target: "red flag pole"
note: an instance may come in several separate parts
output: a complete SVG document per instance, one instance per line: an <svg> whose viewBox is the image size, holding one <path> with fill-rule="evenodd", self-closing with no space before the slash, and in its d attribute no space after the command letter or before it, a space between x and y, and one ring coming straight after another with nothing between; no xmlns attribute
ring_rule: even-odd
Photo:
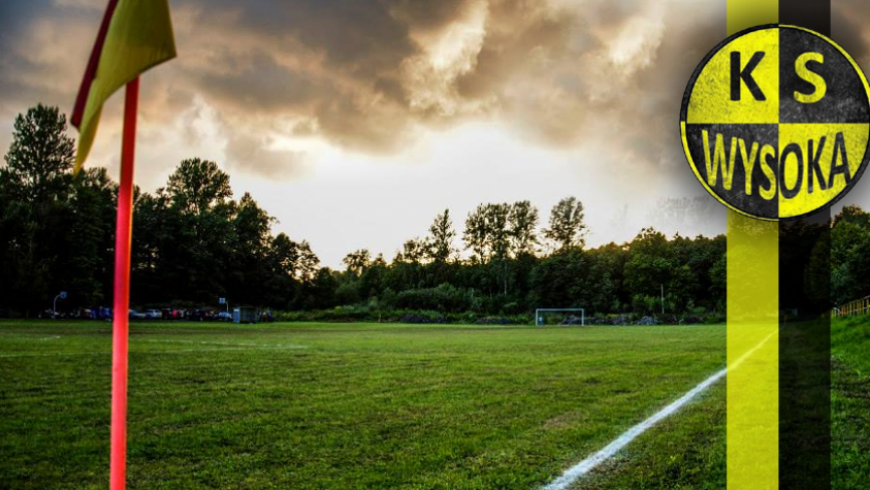
<svg viewBox="0 0 870 490"><path fill-rule="evenodd" d="M110 490L124 490L126 469L126 422L127 400L128 358L128 328L133 196L133 179L136 125L139 85L138 77L126 85L126 91L121 166L121 175L118 196L116 231L114 291L112 388L111 427L110 484Z"/></svg>

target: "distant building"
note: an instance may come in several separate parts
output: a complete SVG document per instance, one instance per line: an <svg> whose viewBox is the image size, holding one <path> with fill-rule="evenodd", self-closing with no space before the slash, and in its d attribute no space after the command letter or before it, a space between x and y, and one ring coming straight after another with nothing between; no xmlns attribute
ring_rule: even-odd
<svg viewBox="0 0 870 490"><path fill-rule="evenodd" d="M234 308L233 313L233 322L238 324L245 323L252 324L257 323L259 316L259 309L255 307L247 306L243 306Z"/></svg>

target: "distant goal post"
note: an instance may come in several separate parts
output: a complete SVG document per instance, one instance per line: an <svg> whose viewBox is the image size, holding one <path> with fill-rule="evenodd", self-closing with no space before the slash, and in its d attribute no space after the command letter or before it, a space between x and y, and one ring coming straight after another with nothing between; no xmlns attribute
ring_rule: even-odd
<svg viewBox="0 0 870 490"><path fill-rule="evenodd" d="M541 326L545 325L545 315L559 313L579 313L581 323L580 324L581 326L585 326L585 308L537 308L535 311L535 326Z"/></svg>

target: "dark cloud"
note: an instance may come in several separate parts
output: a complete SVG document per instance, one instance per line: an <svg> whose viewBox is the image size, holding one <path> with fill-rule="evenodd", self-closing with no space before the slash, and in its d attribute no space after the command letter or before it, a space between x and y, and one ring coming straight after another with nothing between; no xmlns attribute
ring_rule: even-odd
<svg viewBox="0 0 870 490"><path fill-rule="evenodd" d="M238 66L221 76L217 77L192 71L188 74L207 97L219 100L228 106L238 110L268 113L295 111L304 111L310 106L311 101L327 97L334 89L318 82L303 71L280 66L275 59L262 53L256 53L249 58L243 66Z"/></svg>
<svg viewBox="0 0 870 490"><path fill-rule="evenodd" d="M870 37L864 36L866 20L870 18L870 2L854 0L832 0L832 26L831 35L832 39L843 47L856 61L867 75L870 70ZM870 207L870 181L865 174L848 196L833 207L836 213L843 205L856 203L865 207Z"/></svg>
<svg viewBox="0 0 870 490"><path fill-rule="evenodd" d="M197 31L196 37L209 42L219 42L218 36L231 38L237 34L256 38L264 52L292 56L294 45L286 43L289 38L323 55L326 64L359 76L372 77L395 68L401 61L418 49L408 36L408 26L393 16L387 3L373 0L310 0L287 2L276 2L272 0L249 0L242 2L231 0L177 0L178 8L196 12L197 24L191 27ZM221 30L215 33L211 26L220 26Z"/></svg>
<svg viewBox="0 0 870 490"><path fill-rule="evenodd" d="M477 57L475 69L458 77L456 82L460 95L471 99L484 98L494 91L499 91L509 85L513 75L533 69L542 57L564 57L575 63L581 61L567 56L572 50L572 41L570 29L577 21L570 15L559 15L544 10L537 10L515 0L494 5L490 11L490 18L484 42ZM590 45L584 45L582 49L590 49Z"/></svg>
<svg viewBox="0 0 870 490"><path fill-rule="evenodd" d="M297 178L308 174L312 170L306 159L306 153L298 151L288 151L269 148L268 143L252 136L241 133L232 133L228 141L226 150L227 156L234 166L250 169L255 169L257 173L266 177L278 179Z"/></svg>
<svg viewBox="0 0 870 490"><path fill-rule="evenodd" d="M441 28L448 24L460 15L467 2L463 0L441 0L437 1L425 0L396 0L389 8L390 13L398 20L406 25L412 25L423 30L433 30Z"/></svg>
<svg viewBox="0 0 870 490"><path fill-rule="evenodd" d="M496 118L516 127L520 133L547 144L560 146L599 145L614 161L640 165L681 159L679 142L673 127L685 80L703 54L724 36L724 8L717 2L630 0L592 0L580 3L563 0L302 0L286 3L269 0L172 0L179 58L148 77L146 110L155 118L171 119L188 108L197 97L216 112L230 140L233 132L274 134L296 127L285 136L298 135L303 121L306 133L348 149L379 153L400 151L420 126L445 127L471 118ZM4 48L0 58L0 91L4 99L18 101L18 109L46 96L70 106L101 14L90 0L4 1L0 33ZM266 139L246 139L243 151L227 151L241 166L258 154L249 145ZM298 123L290 126L280 122L289 119Z"/></svg>
<svg viewBox="0 0 870 490"><path fill-rule="evenodd" d="M51 0L34 0L30 1L8 1L0 2L0 42L5 48L14 43L16 39L21 36L23 30L26 30L29 22L43 14L53 6Z"/></svg>

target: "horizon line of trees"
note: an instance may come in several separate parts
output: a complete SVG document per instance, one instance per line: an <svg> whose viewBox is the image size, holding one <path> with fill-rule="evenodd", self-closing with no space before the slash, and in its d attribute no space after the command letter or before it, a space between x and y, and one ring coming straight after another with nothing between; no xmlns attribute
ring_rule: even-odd
<svg viewBox="0 0 870 490"><path fill-rule="evenodd" d="M700 315L725 311L726 237L668 237L652 228L645 228L630 242L586 249L587 228L582 201L572 196L561 200L552 208L546 226L541 227L539 210L529 201L481 204L467 216L460 234L448 208L434 218L425 236L407 240L391 261L360 248L343 258L343 272L324 267L308 242L271 232L276 219L263 210L249 193L234 201L229 176L213 162L194 158L182 161L163 186L152 194L135 189L131 301L135 305L211 305L224 296L233 302L285 310L319 310L343 305L376 304L385 308L459 313L512 314L528 312L536 306L585 307L590 314L627 313L649 314L661 311L661 288L667 313ZM12 141L0 174L0 314L32 316L48 307L59 290L70 292L64 308L111 305L115 210L118 188L103 168L90 168L73 177L74 142L67 134L66 117L55 107L35 106L15 119ZM846 208L837 218L834 235L848 242L835 241L833 298L870 289L867 276L851 269L870 271L870 263L855 239L870 247L870 215L857 208ZM460 238L469 257L463 258L456 242Z"/></svg>

